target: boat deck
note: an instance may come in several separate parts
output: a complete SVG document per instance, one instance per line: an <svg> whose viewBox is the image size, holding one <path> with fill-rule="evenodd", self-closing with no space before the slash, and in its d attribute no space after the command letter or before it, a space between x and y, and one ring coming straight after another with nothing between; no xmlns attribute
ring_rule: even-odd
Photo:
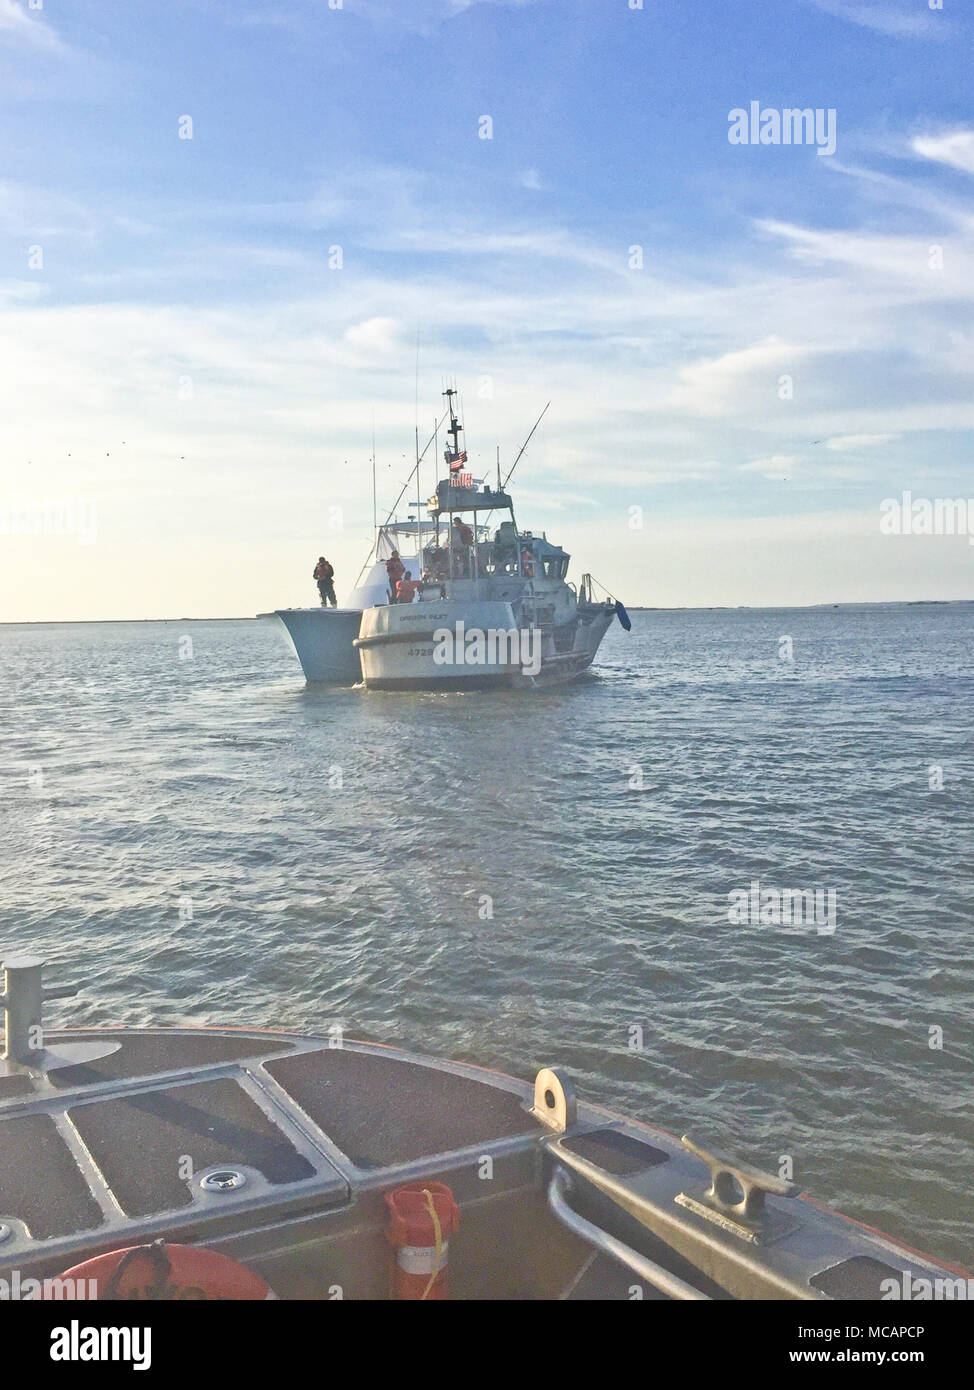
<svg viewBox="0 0 974 1390"><path fill-rule="evenodd" d="M451 1282L455 1297L536 1298L659 1298L668 1288L640 1278L612 1255L611 1240L622 1241L677 1281L688 1281L697 1297L875 1298L883 1277L931 1272L924 1259L791 1196L771 1196L754 1232L706 1210L707 1166L671 1135L628 1122L596 1106L580 1106L563 1127L541 1112L533 1085L468 1065L435 1061L377 1045L216 1030L93 1030L47 1034L46 1067L5 1064L0 1080L0 1270L44 1279L101 1252L158 1238L219 1248L262 1274L281 1297L383 1298L388 1294L385 1193L403 1182L432 1179L448 1183L461 1210L461 1227L451 1241ZM572 1184L567 1212L555 1181ZM599 1234L594 1248L585 1221Z"/></svg>

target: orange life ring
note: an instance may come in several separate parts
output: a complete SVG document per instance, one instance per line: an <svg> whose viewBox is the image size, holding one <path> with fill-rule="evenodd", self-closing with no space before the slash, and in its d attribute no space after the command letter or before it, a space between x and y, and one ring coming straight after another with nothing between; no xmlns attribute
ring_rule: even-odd
<svg viewBox="0 0 974 1390"><path fill-rule="evenodd" d="M96 1292L92 1296L100 1300L261 1300L276 1298L267 1283L257 1274L223 1254L201 1247L165 1243L161 1241L108 1252L70 1268L62 1273L57 1281L44 1281L42 1298L55 1297L49 1286L68 1280L93 1282Z"/></svg>

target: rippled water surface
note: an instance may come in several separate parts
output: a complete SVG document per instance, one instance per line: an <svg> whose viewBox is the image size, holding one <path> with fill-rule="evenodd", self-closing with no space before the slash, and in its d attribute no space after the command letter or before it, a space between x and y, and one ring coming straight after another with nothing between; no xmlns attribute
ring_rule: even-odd
<svg viewBox="0 0 974 1390"><path fill-rule="evenodd" d="M4 832L0 849L4 949L35 949L84 992L50 1007L52 1024L225 1022L321 1031L335 1022L360 1035L529 1075L543 1062L564 1065L585 1095L775 1169L786 1153L808 1191L939 1256L972 1262L974 894L974 605L921 605L813 610L635 613L633 633L609 632L596 673L573 688L542 694L394 694L310 689L277 626L254 621L0 627ZM836 932L731 923L727 895L757 879L763 887L836 890ZM793 639L794 661L780 660L780 637Z"/></svg>

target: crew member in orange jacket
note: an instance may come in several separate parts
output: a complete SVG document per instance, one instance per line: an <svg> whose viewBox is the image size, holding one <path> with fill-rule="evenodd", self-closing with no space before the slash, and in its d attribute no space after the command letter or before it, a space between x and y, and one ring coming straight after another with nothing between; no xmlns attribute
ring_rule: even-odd
<svg viewBox="0 0 974 1390"><path fill-rule="evenodd" d="M410 571L406 570L402 579L397 582L396 589L396 603L412 603L416 592L420 586L418 581L412 579Z"/></svg>
<svg viewBox="0 0 974 1390"><path fill-rule="evenodd" d="M394 604L397 600L397 584L402 578L405 571L404 565L398 551L393 549L392 555L386 562L387 575L389 580L390 600Z"/></svg>
<svg viewBox="0 0 974 1390"><path fill-rule="evenodd" d="M471 561L472 550L474 542L474 535L470 526L456 515L453 520L452 546L459 562L459 573L467 577L473 572Z"/></svg>

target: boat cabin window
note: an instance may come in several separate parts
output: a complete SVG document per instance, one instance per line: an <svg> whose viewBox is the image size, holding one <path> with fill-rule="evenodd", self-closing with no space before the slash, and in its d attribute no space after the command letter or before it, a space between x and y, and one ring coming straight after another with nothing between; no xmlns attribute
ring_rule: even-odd
<svg viewBox="0 0 974 1390"><path fill-rule="evenodd" d="M549 578L564 578L567 572L569 557L565 556L549 556L543 558L542 562L544 575Z"/></svg>

